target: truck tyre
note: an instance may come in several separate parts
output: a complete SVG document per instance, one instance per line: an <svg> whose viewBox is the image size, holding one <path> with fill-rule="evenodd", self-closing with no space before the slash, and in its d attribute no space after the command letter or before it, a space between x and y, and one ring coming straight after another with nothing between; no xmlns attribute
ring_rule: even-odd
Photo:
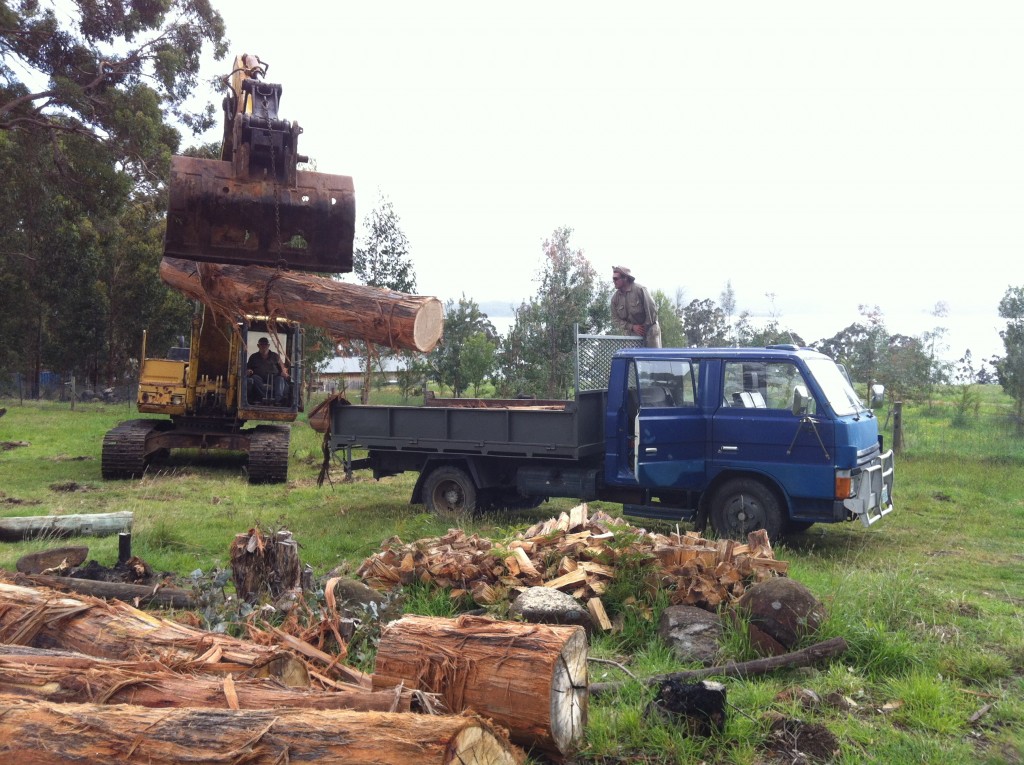
<svg viewBox="0 0 1024 765"><path fill-rule="evenodd" d="M726 482L717 490L712 501L710 516L712 526L719 537L741 540L745 540L750 532L760 529L766 530L770 541L774 543L779 537L783 523L782 513L775 493L760 481L750 478L736 478Z"/></svg>
<svg viewBox="0 0 1024 765"><path fill-rule="evenodd" d="M446 465L434 469L425 480L423 491L426 509L442 517L456 517L472 514L477 505L477 490L471 477L462 468Z"/></svg>

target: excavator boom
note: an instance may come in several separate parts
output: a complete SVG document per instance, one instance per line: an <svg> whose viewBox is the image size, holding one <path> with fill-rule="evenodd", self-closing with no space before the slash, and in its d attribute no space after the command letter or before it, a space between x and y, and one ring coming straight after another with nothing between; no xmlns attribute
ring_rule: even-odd
<svg viewBox="0 0 1024 765"><path fill-rule="evenodd" d="M236 58L224 104L224 138L220 160L180 156L172 157L164 256L237 265L282 266L292 270L338 273L351 272L355 223L355 197L352 177L297 170L297 163L308 160L296 151L302 128L277 116L282 86L261 81L267 67L257 57L245 54Z"/></svg>

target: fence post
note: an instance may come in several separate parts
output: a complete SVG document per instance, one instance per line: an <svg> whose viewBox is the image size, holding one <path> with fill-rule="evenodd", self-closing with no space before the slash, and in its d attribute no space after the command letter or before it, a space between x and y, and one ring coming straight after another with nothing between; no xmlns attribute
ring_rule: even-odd
<svg viewBox="0 0 1024 765"><path fill-rule="evenodd" d="M893 404L893 451L898 454L903 452L904 439L903 436L902 409L903 404L900 400Z"/></svg>

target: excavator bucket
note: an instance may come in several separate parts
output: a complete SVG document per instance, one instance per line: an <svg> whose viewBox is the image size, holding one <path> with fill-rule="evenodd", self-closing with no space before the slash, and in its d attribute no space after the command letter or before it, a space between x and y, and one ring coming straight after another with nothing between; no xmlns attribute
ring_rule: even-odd
<svg viewBox="0 0 1024 765"><path fill-rule="evenodd" d="M164 255L194 260L243 265L281 266L294 270L337 273L351 272L355 221L355 199L352 177L294 170L294 183L284 183L267 174L240 172L231 161L176 156L172 158Z"/></svg>

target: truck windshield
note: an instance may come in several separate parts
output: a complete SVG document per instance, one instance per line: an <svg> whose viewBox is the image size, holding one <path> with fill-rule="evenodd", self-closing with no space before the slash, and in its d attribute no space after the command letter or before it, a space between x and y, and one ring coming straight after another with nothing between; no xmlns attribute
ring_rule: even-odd
<svg viewBox="0 0 1024 765"><path fill-rule="evenodd" d="M809 369L821 388L831 407L838 416L854 415L866 409L855 392L834 361L827 358L810 358L806 360Z"/></svg>

